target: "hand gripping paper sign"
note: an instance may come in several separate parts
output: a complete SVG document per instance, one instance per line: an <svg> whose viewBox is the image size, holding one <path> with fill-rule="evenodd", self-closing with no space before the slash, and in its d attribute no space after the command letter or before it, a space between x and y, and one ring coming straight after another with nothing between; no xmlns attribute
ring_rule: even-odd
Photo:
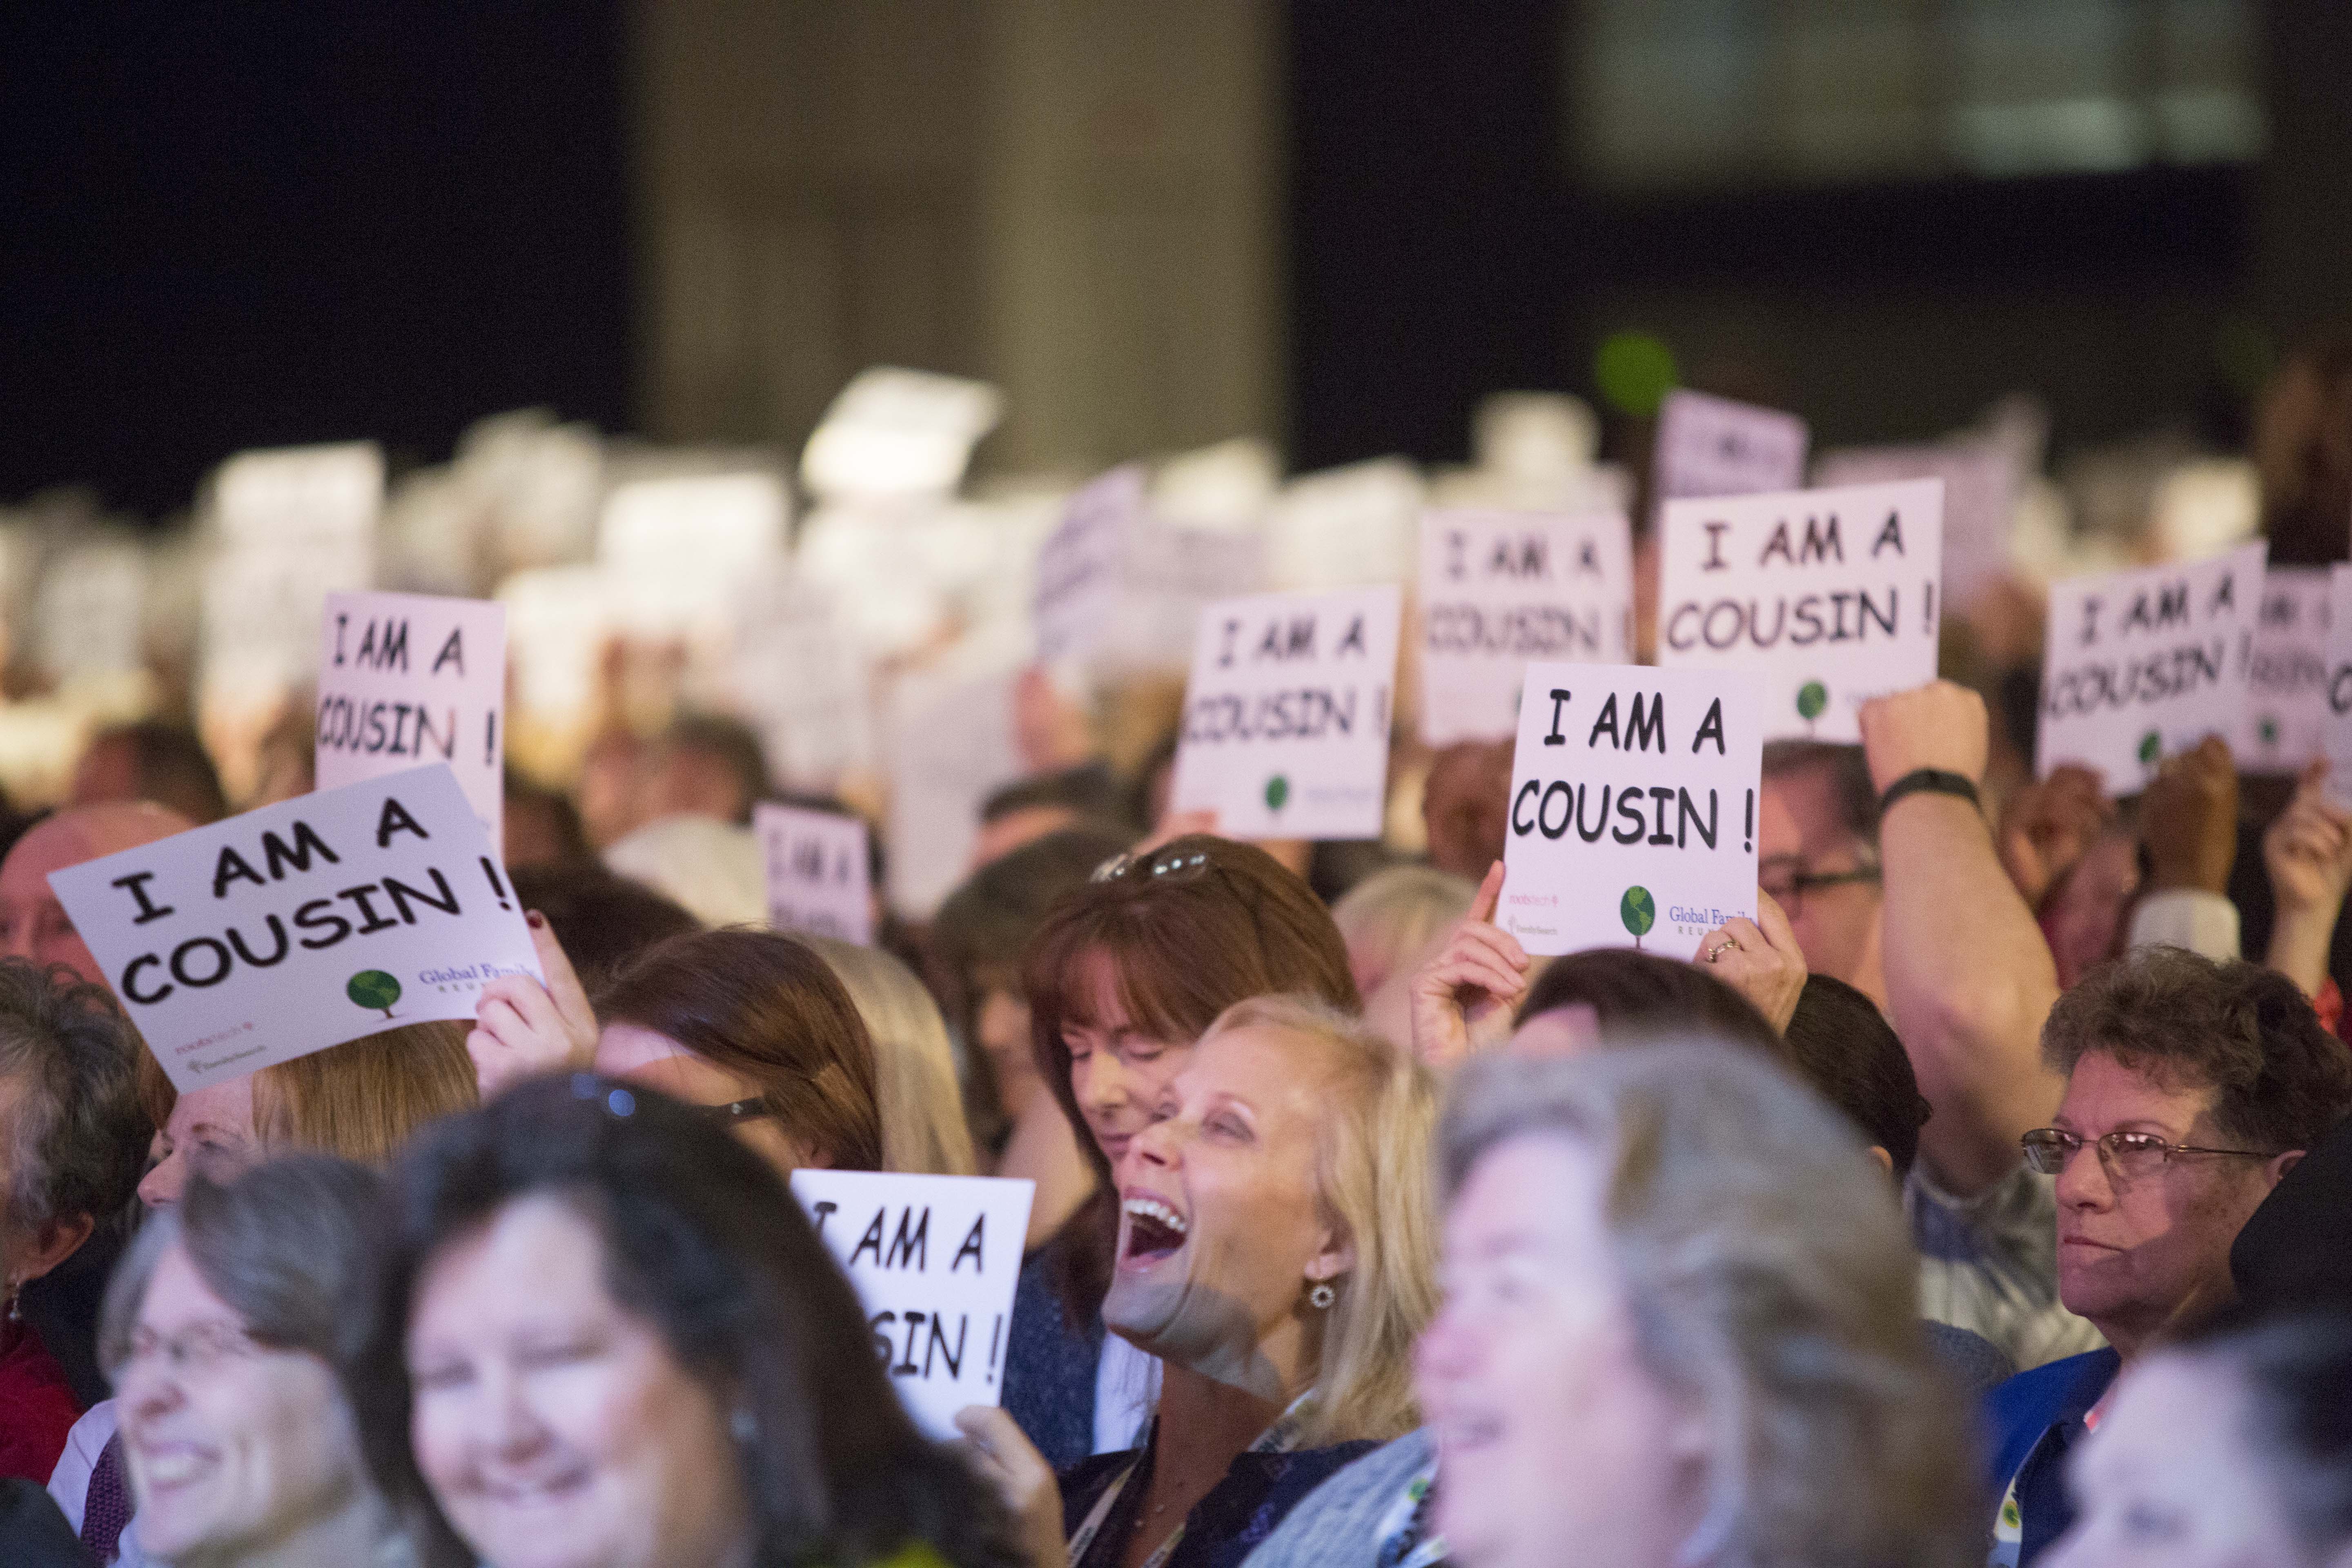
<svg viewBox="0 0 2352 1568"><path fill-rule="evenodd" d="M2042 777L2064 763L2078 763L2102 772L2109 794L2134 795L2152 778L2164 757L2198 743L2208 734L2232 735L2246 700L2267 546L2259 542L2203 561L2064 580L2050 586L2036 765Z"/></svg>
<svg viewBox="0 0 2352 1568"><path fill-rule="evenodd" d="M1324 593L1267 595L1218 601L1202 614L1186 694L1172 796L1175 810L1215 810L1220 834L1238 839L1296 838L1367 839L1381 832L1402 595L1397 586L1383 585Z"/></svg>
<svg viewBox="0 0 2352 1568"><path fill-rule="evenodd" d="M504 605L486 601L393 593L330 594L324 612L316 715L316 771L319 788L329 789L440 761L449 764L494 845L501 841L507 617Z"/></svg>
<svg viewBox="0 0 2352 1568"><path fill-rule="evenodd" d="M956 1439L953 1415L968 1405L1000 1405L1011 1317L1034 1184L1026 1180L848 1172L803 1168L791 1176L792 1191L849 1278L867 1315L875 1349L913 1419L934 1438Z"/></svg>
<svg viewBox="0 0 2352 1568"><path fill-rule="evenodd" d="M1754 671L1759 680L1763 736L1857 742L1859 708L1869 699L1925 685L1937 675L1941 566L1941 480L1925 479L1840 489L1668 501L1664 510L1656 659L1662 668L1738 668Z"/></svg>
<svg viewBox="0 0 2352 1568"><path fill-rule="evenodd" d="M1439 510L1423 514L1421 541L1419 637L1423 738L1432 747L1513 735L1524 668L1531 659L1630 663L1633 584L1629 528L1622 513L1561 514Z"/></svg>
<svg viewBox="0 0 2352 1568"><path fill-rule="evenodd" d="M1675 958L1691 958L1701 937L1734 914L1753 918L1756 910L1758 803L1762 742L1754 682L1742 672L1545 663L1529 666L1521 704L1507 824L1506 876L1496 920L1533 954L1552 955L1594 948L1629 946Z"/></svg>
<svg viewBox="0 0 2352 1568"><path fill-rule="evenodd" d="M500 974L540 973L530 931L479 823L446 763L435 764L299 797L51 874L50 884L125 1009L176 1088L184 1093L391 1027L425 1021L471 1019L482 985Z"/></svg>
<svg viewBox="0 0 2352 1568"><path fill-rule="evenodd" d="M764 802L755 806L754 827L762 849L770 923L780 931L801 931L870 946L873 927L866 829L863 819L847 813L810 810Z"/></svg>

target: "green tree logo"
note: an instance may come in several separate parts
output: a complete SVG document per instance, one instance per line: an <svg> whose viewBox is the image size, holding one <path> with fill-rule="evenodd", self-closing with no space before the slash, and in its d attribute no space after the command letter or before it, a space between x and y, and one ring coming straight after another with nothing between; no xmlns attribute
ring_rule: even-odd
<svg viewBox="0 0 2352 1568"><path fill-rule="evenodd" d="M2274 714L2263 714L2259 721L2259 734L2262 743L2267 747L2276 747L2280 738L2280 726Z"/></svg>
<svg viewBox="0 0 2352 1568"><path fill-rule="evenodd" d="M1798 712L1806 721L1811 734L1813 723L1825 710L1828 702L1828 695L1824 684L1818 680L1811 680L1801 686L1797 695L1796 705Z"/></svg>
<svg viewBox="0 0 2352 1568"><path fill-rule="evenodd" d="M2158 766L2161 756L2161 740L2158 731L2152 730L2144 734L2138 744L2137 756L2143 766L2152 770Z"/></svg>
<svg viewBox="0 0 2352 1568"><path fill-rule="evenodd" d="M1646 888L1636 885L1627 889L1621 899L1620 916L1624 927L1634 938L1637 950L1641 947L1641 938L1654 927L1655 917L1655 908L1652 895Z"/></svg>
<svg viewBox="0 0 2352 1568"><path fill-rule="evenodd" d="M1286 804L1290 793L1290 787L1286 775L1276 774L1269 779L1265 787L1264 797L1269 810L1278 813Z"/></svg>
<svg viewBox="0 0 2352 1568"><path fill-rule="evenodd" d="M378 970L366 970L354 974L347 983L346 994L352 1003L363 1007L382 1010L388 1020L394 1017L392 1007L402 996L402 985L393 974Z"/></svg>

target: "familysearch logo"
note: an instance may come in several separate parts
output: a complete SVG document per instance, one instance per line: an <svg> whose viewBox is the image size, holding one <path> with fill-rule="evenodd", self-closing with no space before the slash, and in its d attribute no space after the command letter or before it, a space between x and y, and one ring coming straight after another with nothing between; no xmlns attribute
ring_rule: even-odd
<svg viewBox="0 0 2352 1568"><path fill-rule="evenodd" d="M354 974L346 984L346 995L351 1002L362 1007L382 1010L387 1020L394 1018L392 1007L402 996L402 985L393 974L380 970L366 970Z"/></svg>
<svg viewBox="0 0 2352 1568"><path fill-rule="evenodd" d="M1625 929L1634 937L1636 949L1641 949L1641 938L1654 928L1656 911L1653 896L1645 887L1635 885L1628 888L1621 898L1620 915Z"/></svg>

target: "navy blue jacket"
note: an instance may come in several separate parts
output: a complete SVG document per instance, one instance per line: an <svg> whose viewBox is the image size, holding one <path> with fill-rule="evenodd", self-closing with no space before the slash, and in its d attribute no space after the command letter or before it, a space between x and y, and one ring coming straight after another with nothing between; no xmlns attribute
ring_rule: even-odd
<svg viewBox="0 0 2352 1568"><path fill-rule="evenodd" d="M2066 1455L2084 1433L2083 1418L2105 1394L2120 1369L2120 1356L2110 1348L2060 1360L2018 1374L1992 1390L1986 1401L1987 1426L1994 1449L1990 1484L1995 1498L2003 1496L2014 1478L2022 1526L2020 1568L2029 1566L2073 1521L2073 1510L2063 1485Z"/></svg>

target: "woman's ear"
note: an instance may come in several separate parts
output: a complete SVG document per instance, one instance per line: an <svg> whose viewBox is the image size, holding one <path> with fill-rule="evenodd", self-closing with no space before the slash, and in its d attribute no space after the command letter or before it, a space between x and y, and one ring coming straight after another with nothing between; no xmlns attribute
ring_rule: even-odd
<svg viewBox="0 0 2352 1568"><path fill-rule="evenodd" d="M32 1239L32 1245L19 1259L20 1270L12 1283L21 1285L44 1277L70 1258L87 1240L95 1228L94 1217L87 1213L55 1218L41 1227Z"/></svg>
<svg viewBox="0 0 2352 1568"><path fill-rule="evenodd" d="M1304 1275L1311 1283L1325 1283L1353 1272L1357 1266L1356 1251L1343 1226L1333 1224L1326 1227L1320 1239L1319 1250L1307 1261Z"/></svg>

